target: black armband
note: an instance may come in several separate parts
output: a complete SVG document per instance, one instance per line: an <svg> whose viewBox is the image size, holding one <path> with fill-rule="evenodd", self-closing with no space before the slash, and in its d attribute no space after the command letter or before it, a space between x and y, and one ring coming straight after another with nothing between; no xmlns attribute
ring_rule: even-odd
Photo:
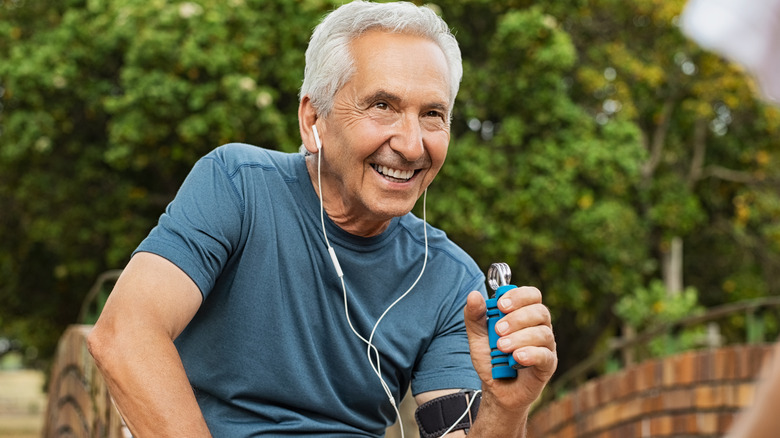
<svg viewBox="0 0 780 438"><path fill-rule="evenodd" d="M415 418L418 424L422 438L438 438L451 427L452 431L463 430L467 433L476 417L481 401L481 391L464 390L459 392L436 398L419 406L415 412ZM467 410L470 402L472 406ZM458 420L463 414L463 418Z"/></svg>

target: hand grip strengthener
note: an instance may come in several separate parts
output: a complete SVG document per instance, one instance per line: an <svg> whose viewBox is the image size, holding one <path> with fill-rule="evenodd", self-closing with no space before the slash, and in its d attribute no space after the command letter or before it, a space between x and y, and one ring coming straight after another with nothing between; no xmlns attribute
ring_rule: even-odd
<svg viewBox="0 0 780 438"><path fill-rule="evenodd" d="M497 348L497 342L499 337L495 330L495 324L506 315L498 309L497 304L502 295L517 286L509 284L511 277L511 268L505 263L492 263L488 270L487 277L489 286L495 291L494 297L487 300L487 310L489 343L491 351L492 377L496 379L517 378L517 370L525 367L516 362L511 353L504 353Z"/></svg>

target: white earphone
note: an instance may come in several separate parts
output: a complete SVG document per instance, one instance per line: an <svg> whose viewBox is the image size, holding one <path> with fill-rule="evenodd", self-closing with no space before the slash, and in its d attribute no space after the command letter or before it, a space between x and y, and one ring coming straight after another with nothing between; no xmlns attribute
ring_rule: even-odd
<svg viewBox="0 0 780 438"><path fill-rule="evenodd" d="M316 125L312 125L312 129L315 136L315 144L317 148L318 152L322 150L322 146L321 139L320 139Z"/></svg>

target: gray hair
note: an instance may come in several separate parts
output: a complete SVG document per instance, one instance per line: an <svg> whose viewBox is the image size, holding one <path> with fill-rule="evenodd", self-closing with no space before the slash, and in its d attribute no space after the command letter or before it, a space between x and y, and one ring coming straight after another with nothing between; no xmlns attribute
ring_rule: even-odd
<svg viewBox="0 0 780 438"><path fill-rule="evenodd" d="M411 34L429 39L437 44L443 52L448 64L450 76L450 108L452 108L463 73L461 54L457 41L447 25L434 11L427 7L419 7L409 2L377 3L354 1L340 7L327 15L315 29L305 54L304 80L300 92L300 97L308 95L319 116L327 116L331 111L335 95L354 73L354 60L349 47L352 40L358 37L366 31L378 29L392 33Z"/></svg>

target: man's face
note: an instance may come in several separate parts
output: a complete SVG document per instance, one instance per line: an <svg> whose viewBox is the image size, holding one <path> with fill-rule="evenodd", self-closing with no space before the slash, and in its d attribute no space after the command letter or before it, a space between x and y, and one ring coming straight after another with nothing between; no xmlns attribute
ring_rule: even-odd
<svg viewBox="0 0 780 438"><path fill-rule="evenodd" d="M332 112L320 122L323 143L322 184L328 214L338 223L370 222L381 223L408 213L439 171L445 159L450 135L449 119L450 107L449 71L443 51L433 42L422 37L371 31L353 41L351 47L355 63L355 74L335 96Z"/></svg>

